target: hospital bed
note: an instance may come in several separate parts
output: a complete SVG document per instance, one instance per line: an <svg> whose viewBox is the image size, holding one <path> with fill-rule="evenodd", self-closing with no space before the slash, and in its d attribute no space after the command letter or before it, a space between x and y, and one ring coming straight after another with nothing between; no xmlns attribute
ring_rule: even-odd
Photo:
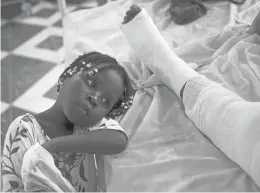
<svg viewBox="0 0 260 193"><path fill-rule="evenodd" d="M141 61L131 55L131 49L124 38L119 28L126 10L134 3L146 9L168 43L172 46L173 50L195 69L209 78L222 84L249 101L260 101L259 73L260 69L256 61L260 61L259 56L247 49L243 51L253 57L247 58L248 66L233 66L237 71L229 71L229 67L233 65L232 60L240 62L235 51L244 49L240 42L253 47L259 41L259 37L247 35L246 30L260 9L260 3L256 0L248 0L241 7L227 2L205 3L209 10L207 15L188 25L182 26L175 25L172 21L168 12L170 1L152 0L125 0L111 1L101 7L73 12L69 12L65 0L58 0L60 12L63 20L65 55L66 66L80 54L95 50L109 54L114 57L125 67L137 90L133 105L125 115L119 119L130 139L128 149L121 154L114 156L113 161L108 155L100 159L106 170L105 177L110 180L105 181L107 191L121 192L142 191L164 192L173 191L256 191L260 190L252 179L235 163L228 158L202 134L185 114L183 107L177 96L159 82L144 66ZM254 72L246 75L242 81L238 75L247 68ZM253 85L249 89L248 82ZM259 45L255 50L259 49Z"/></svg>

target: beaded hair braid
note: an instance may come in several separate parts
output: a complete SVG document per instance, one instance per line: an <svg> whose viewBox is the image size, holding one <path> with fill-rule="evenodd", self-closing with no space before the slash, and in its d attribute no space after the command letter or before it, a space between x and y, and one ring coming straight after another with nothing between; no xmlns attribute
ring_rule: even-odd
<svg viewBox="0 0 260 193"><path fill-rule="evenodd" d="M66 68L60 76L58 80L57 87L57 92L59 92L63 83L66 78L70 77L79 72L83 70L87 70L89 76L92 76L102 70L107 69L114 69L118 71L124 80L125 88L123 95L120 98L118 102L114 105L112 109L105 117L106 118L110 118L114 119L119 116L123 114L128 110L131 105L133 100L134 90L131 85L130 80L126 72L123 67L119 65L117 61L113 58L107 55L97 52L92 52L85 54L78 57L71 65ZM107 64L105 65L100 65L105 62Z"/></svg>

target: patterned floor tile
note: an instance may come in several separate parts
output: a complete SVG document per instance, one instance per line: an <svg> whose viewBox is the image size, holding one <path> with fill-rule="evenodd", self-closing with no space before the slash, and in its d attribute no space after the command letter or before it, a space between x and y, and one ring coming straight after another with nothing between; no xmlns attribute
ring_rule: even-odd
<svg viewBox="0 0 260 193"><path fill-rule="evenodd" d="M98 6L102 6L108 2L107 0L96 0L98 4Z"/></svg>
<svg viewBox="0 0 260 193"><path fill-rule="evenodd" d="M8 22L8 23L1 27L1 50L6 51L10 51L16 48L29 39L38 33L43 30L43 27L35 25L31 25L23 24L15 22Z"/></svg>
<svg viewBox="0 0 260 193"><path fill-rule="evenodd" d="M41 1L32 6L32 14L26 17L17 17L21 12L21 7L17 5L15 9L10 9L1 13L6 15L1 20L2 37L1 56L2 63L1 74L1 109L2 119L1 126L6 130L14 118L27 112L37 113L47 109L54 104L57 97L56 88L56 84L58 77L64 68L62 65L54 65L64 60L64 49L62 46L62 23L56 0L50 0L51 3L46 3L46 1ZM78 7L81 9L91 8L105 4L106 0L66 0L68 13ZM7 21L11 18L12 22ZM16 9L16 13L12 12ZM9 103L13 103L11 107Z"/></svg>
<svg viewBox="0 0 260 193"><path fill-rule="evenodd" d="M54 86L43 96L49 98L56 100L57 98L58 92L57 94L57 89L56 85Z"/></svg>
<svg viewBox="0 0 260 193"><path fill-rule="evenodd" d="M8 20L4 19L1 19L1 27L6 24Z"/></svg>
<svg viewBox="0 0 260 193"><path fill-rule="evenodd" d="M81 6L77 6L73 11L73 12L81 10L93 8L93 7L85 5L79 5Z"/></svg>
<svg viewBox="0 0 260 193"><path fill-rule="evenodd" d="M87 0L66 0L66 4L77 5L78 5L85 2Z"/></svg>
<svg viewBox="0 0 260 193"><path fill-rule="evenodd" d="M40 10L31 16L33 16L33 17L48 18L54 14L56 11L57 13L57 9L55 9L45 8Z"/></svg>
<svg viewBox="0 0 260 193"><path fill-rule="evenodd" d="M101 2L97 3L99 2L95 0L89 0L81 4L82 5L88 7L96 7L100 5L101 4L103 4Z"/></svg>
<svg viewBox="0 0 260 193"><path fill-rule="evenodd" d="M27 113L31 113L32 115L34 114L28 111L25 111L21 109L15 107L11 107L3 113L1 115L1 146L3 146L6 133L6 132L8 129L11 123L19 116L23 115Z"/></svg>
<svg viewBox="0 0 260 193"><path fill-rule="evenodd" d="M57 51L59 49L63 46L63 40L62 36L52 35L50 36L39 44L36 46L39 48L51 50Z"/></svg>
<svg viewBox="0 0 260 193"><path fill-rule="evenodd" d="M23 93L52 68L53 68L55 64L39 60L24 57L13 55L9 55L1 61L1 96L1 100L7 103L11 103L12 102Z"/></svg>
<svg viewBox="0 0 260 193"><path fill-rule="evenodd" d="M21 3L10 4L10 2L8 5L8 1L6 5L2 3L1 8L1 19L12 19L16 17L21 14L22 10L21 12Z"/></svg>
<svg viewBox="0 0 260 193"><path fill-rule="evenodd" d="M86 1L90 1L88 0L66 0L66 4L68 4L77 5L82 3ZM50 3L56 4L58 2L55 0L45 0Z"/></svg>
<svg viewBox="0 0 260 193"><path fill-rule="evenodd" d="M58 21L61 17L59 12L58 11L58 6L54 4L47 3L44 1L40 1L39 3L32 7L32 13L30 16L26 17L19 17L14 20L21 23L24 23L34 25L49 26Z"/></svg>
<svg viewBox="0 0 260 193"><path fill-rule="evenodd" d="M8 54L8 52L1 51L1 60L7 56Z"/></svg>
<svg viewBox="0 0 260 193"><path fill-rule="evenodd" d="M61 48L57 51L38 48L37 45L47 39L51 36L58 36L62 37L63 34L62 29L53 27L49 27L44 30L36 35L16 49L12 52L18 55L34 58L44 60L55 63L57 64L61 62L64 58L65 53L63 48Z"/></svg>
<svg viewBox="0 0 260 193"><path fill-rule="evenodd" d="M8 109L10 105L6 103L1 101L1 114Z"/></svg>
<svg viewBox="0 0 260 193"><path fill-rule="evenodd" d="M53 24L53 26L58 27L62 27L62 22L63 21L59 20Z"/></svg>
<svg viewBox="0 0 260 193"><path fill-rule="evenodd" d="M19 108L28 110L32 112L38 113L43 111L47 109L53 105L55 101L54 99L43 96L47 93L57 84L58 78L63 71L65 67L64 65L57 65L53 68L47 73L42 77L32 86L23 94L17 99L13 102L13 106L15 106Z"/></svg>

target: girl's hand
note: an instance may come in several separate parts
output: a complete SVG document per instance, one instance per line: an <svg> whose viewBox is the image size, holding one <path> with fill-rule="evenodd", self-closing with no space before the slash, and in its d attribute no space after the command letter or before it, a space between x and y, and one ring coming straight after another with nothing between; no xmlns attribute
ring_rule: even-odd
<svg viewBox="0 0 260 193"><path fill-rule="evenodd" d="M42 147L51 153L60 152L82 153L93 154L108 155L121 153L127 146L128 140L126 134L120 131L108 129L99 129L97 130L91 131L83 133L80 135L71 135L54 138L42 144Z"/></svg>
<svg viewBox="0 0 260 193"><path fill-rule="evenodd" d="M55 148L54 143L53 145L53 141L51 138L50 140L45 142L45 143L42 144L42 147L48 151L49 153L53 153Z"/></svg>

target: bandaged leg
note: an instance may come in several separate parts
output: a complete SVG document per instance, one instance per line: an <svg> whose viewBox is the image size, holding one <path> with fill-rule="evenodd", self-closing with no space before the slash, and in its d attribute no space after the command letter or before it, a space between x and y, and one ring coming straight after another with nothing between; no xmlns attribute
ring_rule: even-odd
<svg viewBox="0 0 260 193"><path fill-rule="evenodd" d="M258 185L260 188L260 103L252 103L246 101L231 91L226 89L222 86L211 81L204 77L199 75L193 70L173 52L162 37L151 19L144 9L131 21L121 27L126 38L137 56L143 60L150 69L159 77L161 81L179 95L182 87L186 81L183 97L183 101L187 115L205 135L209 137L211 141L231 159L247 172Z"/></svg>
<svg viewBox="0 0 260 193"><path fill-rule="evenodd" d="M205 78L198 78L190 79L186 84L183 95L183 102L185 107L185 111L188 116L204 134L210 138L212 142L230 158L249 174L260 188L260 102L248 102L243 99L231 91L226 89L219 84L213 82L204 77Z"/></svg>
<svg viewBox="0 0 260 193"><path fill-rule="evenodd" d="M164 40L159 31L146 11L143 8L140 13L136 16L129 22L121 26L122 32L132 48L136 56L140 58L144 62L145 62L149 69L158 76L162 83L166 85L172 90L180 97L180 92L183 86L187 80L193 77L199 76L200 75L196 72L185 62L175 54L165 40Z"/></svg>

